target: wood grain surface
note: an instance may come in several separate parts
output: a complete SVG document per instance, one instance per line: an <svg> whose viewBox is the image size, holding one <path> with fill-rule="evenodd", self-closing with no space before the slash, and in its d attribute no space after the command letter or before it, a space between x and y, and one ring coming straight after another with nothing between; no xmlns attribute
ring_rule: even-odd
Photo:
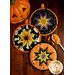
<svg viewBox="0 0 75 75"><path fill-rule="evenodd" d="M10 70L10 75L54 75L50 73L49 70L43 71L38 70L31 65L29 58L29 53L24 53L17 50L13 44L12 40L12 36L15 29L19 26L25 23L25 19L23 22L15 24L11 24L10 22L10 34L11 38L9 39L11 40L10 44L11 42L10 47L10 67L11 65ZM61 43L64 47L64 1L62 0L29 0L30 2L31 7L30 14L28 17L29 18L32 12L37 9L40 8L41 4L44 3L46 8L48 8L55 12L58 18L58 26L55 32L54 33L58 34L61 40ZM64 65L64 54L62 50L59 45L54 45L54 46L56 49L58 56L58 60L60 60ZM64 69L63 72L60 74L58 75L64 75ZM45 37L45 41L47 41L47 37ZM49 41L48 43L50 43Z"/></svg>

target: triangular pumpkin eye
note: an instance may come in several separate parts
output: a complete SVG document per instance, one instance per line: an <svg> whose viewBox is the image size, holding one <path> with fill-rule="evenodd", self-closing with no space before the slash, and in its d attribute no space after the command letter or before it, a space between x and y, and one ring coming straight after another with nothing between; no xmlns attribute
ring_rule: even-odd
<svg viewBox="0 0 75 75"><path fill-rule="evenodd" d="M17 17L14 13L12 17L14 17L12 18Z"/></svg>
<svg viewBox="0 0 75 75"><path fill-rule="evenodd" d="M27 8L23 8L23 13L26 9Z"/></svg>

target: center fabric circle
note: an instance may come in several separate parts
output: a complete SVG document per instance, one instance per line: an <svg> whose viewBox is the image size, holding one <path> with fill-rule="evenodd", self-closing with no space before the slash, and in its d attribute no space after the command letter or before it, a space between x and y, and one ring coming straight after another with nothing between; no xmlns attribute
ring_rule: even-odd
<svg viewBox="0 0 75 75"><path fill-rule="evenodd" d="M24 39L27 40L29 39L28 36L25 36Z"/></svg>
<svg viewBox="0 0 75 75"><path fill-rule="evenodd" d="M45 58L47 56L44 54L42 54L42 58Z"/></svg>

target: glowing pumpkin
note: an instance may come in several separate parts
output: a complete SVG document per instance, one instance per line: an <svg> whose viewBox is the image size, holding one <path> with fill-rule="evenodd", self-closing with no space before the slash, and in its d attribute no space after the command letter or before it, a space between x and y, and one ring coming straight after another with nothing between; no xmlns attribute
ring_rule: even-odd
<svg viewBox="0 0 75 75"><path fill-rule="evenodd" d="M10 22L15 24L16 23L20 22L27 18L29 14L30 10L30 5L28 0L10 0Z"/></svg>

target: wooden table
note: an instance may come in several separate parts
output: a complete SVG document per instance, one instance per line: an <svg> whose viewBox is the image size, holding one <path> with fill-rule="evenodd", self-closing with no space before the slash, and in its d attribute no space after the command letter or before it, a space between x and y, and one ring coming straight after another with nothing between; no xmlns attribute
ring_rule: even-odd
<svg viewBox="0 0 75 75"><path fill-rule="evenodd" d="M10 33L11 39L10 37L11 42L9 43L11 43L10 48L10 52L11 56L10 54L10 59L11 63L10 61L11 71L11 75L54 75L50 73L49 70L45 71L41 71L36 69L30 64L29 57L29 53L24 53L17 50L14 46L12 40L12 35L15 29L22 24L23 24L26 22L24 21L18 24L10 24ZM51 9L51 10L55 12L58 18L58 27L56 31L53 33L57 33L59 36L61 40L62 45L64 46L64 1L62 0L30 0L31 10L30 14L35 10L41 7L39 6L43 3L44 3L46 7ZM57 51L58 56L58 60L60 60L64 65L64 54L61 48L57 45L56 47L55 45L55 47ZM60 74L58 75L64 75L64 71ZM30 18L30 15L29 16Z"/></svg>

